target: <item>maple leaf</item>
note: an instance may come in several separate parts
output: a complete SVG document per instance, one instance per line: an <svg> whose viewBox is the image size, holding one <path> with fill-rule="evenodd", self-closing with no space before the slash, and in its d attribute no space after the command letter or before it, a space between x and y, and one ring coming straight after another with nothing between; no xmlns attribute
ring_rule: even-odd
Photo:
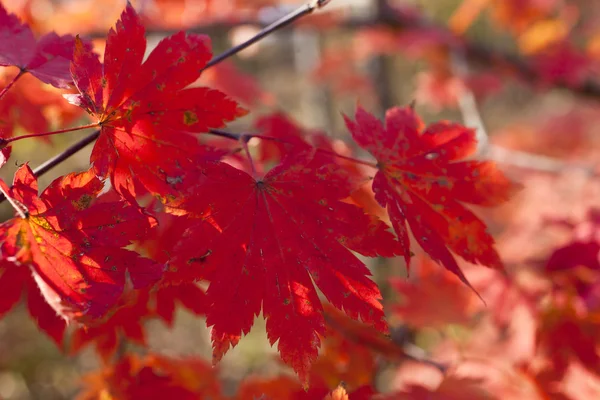
<svg viewBox="0 0 600 400"><path fill-rule="evenodd" d="M58 316L44 298L35 280L32 276L32 272L27 268L17 265L6 260L0 260L0 293L2 293L0 300L0 317L15 307L24 293L26 296L26 307L29 314L40 329L44 332L59 346L63 339L66 327L66 323L64 319Z"/></svg>
<svg viewBox="0 0 600 400"><path fill-rule="evenodd" d="M169 284L162 280L159 284L155 295L156 303L155 311L158 316L170 326L172 326L174 319L176 305L180 304L195 315L206 315L207 307L206 295L204 291L194 283Z"/></svg>
<svg viewBox="0 0 600 400"><path fill-rule="evenodd" d="M372 327L351 319L346 315L330 306L326 306L325 310L328 329L328 336L323 354L337 354L336 358L340 358L344 360L355 359L360 359L360 361L347 363L352 369L352 380L343 375L336 375L337 380L355 383L367 384L364 373L359 380L355 374L360 375L365 365L374 365L373 354L377 354L386 358L399 360L407 357L402 345L396 343L388 336L383 334ZM316 374L326 375L324 371L332 372L331 366L327 366L327 358L320 357L313 369ZM338 360L337 367L346 368ZM360 369L354 366L361 364ZM340 352L344 354L340 356Z"/></svg>
<svg viewBox="0 0 600 400"><path fill-rule="evenodd" d="M597 351L598 345L598 336L600 332L596 313L581 312L573 301L554 301L540 316L540 325L536 336L539 352L547 354L552 363L553 370L549 372L552 377L561 379L567 370L570 363L576 360L591 371L600 371L600 356Z"/></svg>
<svg viewBox="0 0 600 400"><path fill-rule="evenodd" d="M120 340L125 340L142 346L146 346L146 336L143 323L152 316L149 304L150 295L147 290L128 290L123 293L118 302L103 320L101 325L79 327L72 335L69 342L70 346L70 353L75 354L87 345L94 344L97 352L106 363L117 351Z"/></svg>
<svg viewBox="0 0 600 400"><path fill-rule="evenodd" d="M266 136L278 139L276 140L262 140L259 142L260 160L262 162L272 161L279 162L288 154L308 149L309 145L305 138L305 134L300 127L299 127L282 113L275 113L258 118L254 124L254 128Z"/></svg>
<svg viewBox="0 0 600 400"><path fill-rule="evenodd" d="M415 282L408 282L402 279L390 278L390 285L402 295L402 304L393 307L394 313L409 325L419 328L441 328L449 324L465 324L469 322L475 310L472 295L456 278L446 271L433 268L433 262L423 256L417 258L418 272Z"/></svg>
<svg viewBox="0 0 600 400"><path fill-rule="evenodd" d="M192 358L178 359L152 354L142 357L128 354L114 365L87 375L83 377L84 385L83 391L75 398L79 400L89 400L112 399L126 400L171 398L184 400L219 399L223 398L215 369L202 360Z"/></svg>
<svg viewBox="0 0 600 400"><path fill-rule="evenodd" d="M4 182L0 182L11 200L26 218L17 217L0 225L0 247L3 257L20 264L19 268L30 267L33 277L47 302L65 319L75 319L85 322L101 317L119 299L126 281L126 271L135 288L145 287L157 281L162 274L163 266L121 247L129 245L131 240L140 239L150 228L154 220L126 202L100 202L93 204L94 197L102 190L103 184L91 170L78 174L71 174L57 179L38 197L37 181L30 168L25 164L16 173L13 188L9 189Z"/></svg>
<svg viewBox="0 0 600 400"><path fill-rule="evenodd" d="M259 106L263 104L271 105L274 101L273 95L262 90L257 80L251 76L240 71L234 63L225 61L215 66L202 75L201 82L205 82L211 86L223 91L233 98L248 106Z"/></svg>
<svg viewBox="0 0 600 400"><path fill-rule="evenodd" d="M224 163L207 163L202 166L197 184L190 187L177 199L167 204L169 211L198 217L198 223L183 235L177 251L169 263L168 271L177 271L188 278L205 279L211 282L207 292L207 324L211 326L215 362L251 328L255 316L262 310L267 322L267 334L272 345L277 341L282 360L294 368L304 383L311 364L317 355L321 335L325 333L323 310L311 278L331 303L355 319L359 318L381 331L387 330L377 287L368 277L370 273L364 264L345 247L347 239L367 235L370 219L359 207L339 201L348 196L345 181L338 179L335 165L318 163L310 153L302 153L273 168L261 179L255 179L246 173ZM190 196L201 192L204 196Z"/></svg>
<svg viewBox="0 0 600 400"><path fill-rule="evenodd" d="M375 352L372 345L387 344L387 353L381 353L386 357L393 357L393 350L397 352L399 347L394 345L388 338L372 327L351 319L344 314L329 305L324 306L327 326L326 337L319 357L312 366L310 373L311 388L322 387L328 389L334 389L341 381L346 383L345 389L351 392L363 386L370 386L374 384L372 371L376 368L375 361Z"/></svg>
<svg viewBox="0 0 600 400"><path fill-rule="evenodd" d="M389 257L402 253L392 237L386 235L388 226L379 219L381 208L373 198L372 191L364 186L369 180L361 165L343 158L352 156L350 149L340 140L335 141L322 132L318 131L304 131L295 123L282 113L276 113L259 118L255 123L255 127L260 130L263 134L277 140L260 140L259 147L262 162L273 161L279 161L288 155L292 155L312 148L316 150L313 162L336 164L339 168L335 172L341 182L346 182L346 187L350 195L345 201L358 205L371 215L371 223L365 232L369 234L346 239L346 245L365 255L372 256L379 255ZM361 246L363 250L358 250L354 246ZM375 252L368 253L366 249L371 249Z"/></svg>
<svg viewBox="0 0 600 400"><path fill-rule="evenodd" d="M334 390L329 394L325 396L323 400L349 400L349 397L347 392L344 386L340 385Z"/></svg>
<svg viewBox="0 0 600 400"><path fill-rule="evenodd" d="M169 327L173 324L177 305L181 305L196 315L204 315L207 308L205 292L195 283L185 279L176 271L166 270L162 278L155 286L153 291L154 299L154 305L153 313L162 319ZM159 226L148 234L141 245L143 252L156 261L162 264L169 263L172 254L177 254L179 250L179 242L190 229L194 229L195 222L186 216L177 216L158 211L155 215Z"/></svg>
<svg viewBox="0 0 600 400"><path fill-rule="evenodd" d="M73 79L80 94L64 96L71 102L83 108L97 119L101 132L90 157L95 172L102 177L109 177L114 188L121 193L135 194L140 182L151 193L164 195L171 192L173 184L181 182L180 172L193 164L198 153L202 153L198 140L189 133L205 132L211 127L221 127L223 123L247 113L219 91L201 87L184 89L198 78L202 69L211 57L209 37L202 35L177 33L161 41L142 64L146 47L145 30L132 6L128 5L117 24L116 30L111 29L108 35L103 66L92 52L77 40L71 70Z"/></svg>
<svg viewBox="0 0 600 400"><path fill-rule="evenodd" d="M283 375L269 379L261 377L253 377L249 379L244 379L241 383L235 398L237 400L249 400L262 399L266 400L277 399L293 399L296 393L304 392L297 380L290 376Z"/></svg>
<svg viewBox="0 0 600 400"><path fill-rule="evenodd" d="M533 63L539 76L543 84L563 84L568 87L576 87L582 84L593 72L594 61L588 54L576 48L571 43L562 41L554 44L535 55Z"/></svg>
<svg viewBox="0 0 600 400"><path fill-rule="evenodd" d="M58 88L68 88L72 82L69 66L73 54L74 44L74 38L70 35L60 36L53 32L47 34L36 40L30 27L26 24L22 24L16 16L8 13L0 3L0 66L14 66L19 67L21 71L30 73L42 81ZM87 42L82 42L82 46L91 51L91 45Z"/></svg>
<svg viewBox="0 0 600 400"><path fill-rule="evenodd" d="M380 400L460 400L464 399L483 400L489 400L497 398L483 389L482 382L476 379L462 378L451 376L445 378L437 388L433 390L422 386L414 385L410 385L406 390L388 395L384 395L374 398Z"/></svg>
<svg viewBox="0 0 600 400"><path fill-rule="evenodd" d="M385 126L377 119L360 107L356 110L355 121L345 116L345 122L355 141L376 158L378 171L374 178L372 186L376 199L382 207L386 207L394 228L403 247L407 265L410 260L410 241L406 224L408 223L417 242L431 257L458 276L464 283L468 283L450 250L470 262L501 269L502 263L494 247L494 240L487 230L485 224L461 203L467 203L485 206L494 206L508 199L515 188L491 162L460 161L475 152L476 146L475 132L458 124L447 122L438 122L425 128L423 123L410 107L389 109L386 114Z"/></svg>

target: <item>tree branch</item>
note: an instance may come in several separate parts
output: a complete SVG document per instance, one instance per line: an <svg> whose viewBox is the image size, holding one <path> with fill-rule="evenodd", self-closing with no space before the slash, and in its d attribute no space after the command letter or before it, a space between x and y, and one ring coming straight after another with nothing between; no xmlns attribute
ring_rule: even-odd
<svg viewBox="0 0 600 400"><path fill-rule="evenodd" d="M61 153L50 159L34 169L34 175L38 177L42 175L57 165L58 165L87 146L92 143L98 138L100 134L100 130L97 130L80 140L61 152Z"/></svg>
<svg viewBox="0 0 600 400"><path fill-rule="evenodd" d="M234 55L266 37L276 31L284 27L289 25L307 15L324 6L330 0L313 0L265 27L259 32L251 38L213 58L203 69L203 71L213 66Z"/></svg>
<svg viewBox="0 0 600 400"><path fill-rule="evenodd" d="M436 30L447 37L456 39L470 64L494 68L501 73L511 73L526 82L533 83L543 83L549 86L569 91L577 95L598 101L600 101L600 82L590 79L584 81L577 85L572 85L565 82L544 82L530 60L515 54L494 47L488 44L478 42L457 36L446 27L432 22L423 17L415 18L413 14L390 8L385 12L380 12L375 17L365 18L349 18L330 28L335 29L352 30L368 28L383 27L398 31L403 31L426 28ZM230 29L243 25L268 26L257 19L245 19L233 22L223 21L213 21L195 26L189 29L188 32L207 33L214 35L226 34ZM148 33L164 36L177 32L173 30L155 29L148 29ZM94 31L89 34L92 38L105 37L105 32Z"/></svg>
<svg viewBox="0 0 600 400"><path fill-rule="evenodd" d="M246 41L216 56L211 60L207 64L203 69L204 70L216 65L226 59L234 55L276 31L310 14L316 10L325 6L330 0L312 0L266 27ZM39 177L54 167L75 154L89 144L94 142L100 135L99 130L75 143L56 156L45 162L34 170L34 174ZM0 198L1 203L4 198ZM217 129L213 134L216 134Z"/></svg>

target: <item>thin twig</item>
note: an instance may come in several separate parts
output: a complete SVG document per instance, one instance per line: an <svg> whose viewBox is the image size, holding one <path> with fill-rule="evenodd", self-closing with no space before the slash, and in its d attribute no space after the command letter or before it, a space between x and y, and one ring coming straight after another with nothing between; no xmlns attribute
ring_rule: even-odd
<svg viewBox="0 0 600 400"><path fill-rule="evenodd" d="M238 141L241 139L241 135L226 131L221 129L211 128L208 132L212 135L221 137L232 140Z"/></svg>
<svg viewBox="0 0 600 400"><path fill-rule="evenodd" d="M423 17L415 18L414 14L392 9L388 12L368 18L360 17L352 17L332 26L333 29L350 30L383 27L396 31L403 32L409 30L426 28L435 30L450 38L456 38L455 42L460 44L468 61L471 63L493 68L500 74L510 74L515 75L523 80L534 84L543 83L548 87L559 88L600 102L600 83L592 79L588 79L576 84L559 81L549 82L543 82L537 70L531 61L519 55L510 53L486 43L480 43L457 36L446 27L432 22ZM190 28L188 32L224 34L233 28L246 25L263 26L268 26L258 19L249 19L231 21L213 21L202 23ZM177 32L175 30L155 29L148 29L147 34L166 36ZM87 35L93 38L105 38L105 32L94 31Z"/></svg>
<svg viewBox="0 0 600 400"><path fill-rule="evenodd" d="M27 218L27 214L24 210L22 206L16 202L13 198L11 198L5 190L3 184L4 183L0 184L0 192L3 197L4 195L4 199L8 199L9 202L13 209L16 211L20 218L25 219Z"/></svg>
<svg viewBox="0 0 600 400"><path fill-rule="evenodd" d="M6 139L1 139L0 142L5 146L10 143L21 140L31 138L36 138L50 136L65 133L82 130L93 128L97 128L99 125L99 123L95 123L76 127L68 128L63 129L54 131L39 133L29 134L13 137Z"/></svg>
<svg viewBox="0 0 600 400"><path fill-rule="evenodd" d="M33 170L34 175L38 177L42 175L48 171L72 156L88 145L94 142L98 138L100 134L100 130L97 130L72 145L54 157L46 161L42 164ZM0 193L0 204L7 198L4 193ZM8 200L12 203L11 199Z"/></svg>
<svg viewBox="0 0 600 400"><path fill-rule="evenodd" d="M34 175L38 177L42 175L57 165L61 163L75 154L81 150L88 145L92 143L98 138L100 134L100 130L97 130L72 145L54 157L48 160L33 170Z"/></svg>
<svg viewBox="0 0 600 400"><path fill-rule="evenodd" d="M219 129L209 129L209 133L213 135L226 138L231 140L235 140L255 138L263 140L272 141L284 144L294 145L295 144L280 138L273 137L250 133L238 134ZM342 155L331 150L319 148L315 148L315 151L358 164L377 169L379 167L375 162L366 160L359 159Z"/></svg>
<svg viewBox="0 0 600 400"><path fill-rule="evenodd" d="M393 359L406 359L418 362L432 366L443 372L447 370L448 366L428 358L426 352L413 344L407 343L398 343L391 339L386 338L382 335L377 334L373 335L371 332L367 331L356 330L353 326L346 326L326 311L324 317L327 324L337 332L341 334L347 339L361 346L368 348L374 352Z"/></svg>
<svg viewBox="0 0 600 400"><path fill-rule="evenodd" d="M269 25L264 28L252 37L244 42L228 50L213 58L204 68L205 70L215 65L247 48L257 42L276 31L312 13L317 9L323 7L328 1L319 0L321 1L312 1L302 6Z"/></svg>
<svg viewBox="0 0 600 400"><path fill-rule="evenodd" d="M489 149L489 137L481 116L479 112L474 94L465 84L460 90L458 101L459 108L463 117L463 121L465 125L475 128L476 132L476 138L478 143L477 154L483 157ZM451 54L451 67L453 74L459 78L465 83L469 74L469 69L464 52L457 50Z"/></svg>
<svg viewBox="0 0 600 400"><path fill-rule="evenodd" d="M0 99L2 99L13 85L17 82L17 80L23 76L25 74L26 70L20 70L18 74L0 91Z"/></svg>

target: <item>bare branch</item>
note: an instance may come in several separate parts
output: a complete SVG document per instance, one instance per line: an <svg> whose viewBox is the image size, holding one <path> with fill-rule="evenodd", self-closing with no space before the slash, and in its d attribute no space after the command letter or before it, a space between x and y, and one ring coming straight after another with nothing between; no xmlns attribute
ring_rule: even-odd
<svg viewBox="0 0 600 400"><path fill-rule="evenodd" d="M364 18L349 18L330 28L343 29L352 30L365 28L384 27L397 31L426 28L437 30L451 38L456 38L468 62L473 65L480 65L497 70L499 74L511 74L520 78L525 82L536 83L541 83L541 77L530 61L518 55L496 48L491 45L477 42L460 37L456 37L454 33L444 26L435 24L424 18L417 18L390 7L387 12L379 14L374 17ZM201 24L188 29L188 32L207 33L218 35L227 33L230 29L244 25L265 26L269 25L257 19L246 19L233 22L225 21L213 21ZM589 79L575 85L564 82L545 82L547 85L572 92L580 96L600 101L600 82ZM155 29L147 29L148 34L154 34L164 36L177 32L173 30ZM106 36L105 32L94 31L87 35L93 38L102 38Z"/></svg>
<svg viewBox="0 0 600 400"><path fill-rule="evenodd" d="M322 0L313 0L265 27L259 32L251 38L213 58L204 68L205 70L213 66L234 55L276 31L312 13L316 10L324 6L328 1Z"/></svg>

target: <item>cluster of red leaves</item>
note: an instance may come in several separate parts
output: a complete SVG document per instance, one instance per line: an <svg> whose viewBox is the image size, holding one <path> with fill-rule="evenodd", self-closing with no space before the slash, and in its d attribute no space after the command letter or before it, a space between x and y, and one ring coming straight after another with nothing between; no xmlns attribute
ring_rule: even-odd
<svg viewBox="0 0 600 400"><path fill-rule="evenodd" d="M503 267L486 226L466 205L493 206L505 201L515 188L491 162L467 160L477 148L474 130L455 123L439 122L426 126L411 107L388 109L383 123L362 108L344 121L355 142L374 157L376 162L358 160L322 133L305 132L279 113L256 120L259 135L226 134L233 144L202 140L247 111L219 90L189 86L199 79L211 57L210 40L205 35L178 33L161 40L144 61L146 47L145 28L130 4L107 37L103 64L84 40L50 34L36 41L29 27L0 7L0 65L20 67L19 75L28 74L60 88L72 84L78 93L63 96L86 111L99 131L87 171L58 178L39 196L36 177L26 164L19 169L11 187L0 181L2 191L17 215L0 226L0 286L9 293L0 300L0 312L9 311L25 291L28 308L38 325L60 344L68 322L78 325L68 344L73 352L92 342L108 362L123 338L145 345L144 321L156 317L172 324L176 303L204 315L211 332L214 364L252 328L255 317L263 312L269 342L277 345L282 360L294 369L304 386L313 381L312 392L331 398L365 398L372 393L372 381L331 392L344 377L327 378L328 364L317 360L321 342L337 335L327 327L326 302L349 318L350 332L382 349L395 348L381 335L388 332L380 292L361 256L402 257L410 265L414 240L432 258L470 287L455 257L499 270ZM186 399L214 389L213 383L203 386L185 371L202 372L196 361L177 363L160 357L142 358L127 356L104 372L101 378L113 398L142 398L158 390ZM258 157L248 143L251 136L260 140ZM105 397L101 389L85 398ZM298 397L309 394L298 385ZM200 281L208 284L205 292L196 283ZM372 179L370 191L363 185Z"/></svg>

